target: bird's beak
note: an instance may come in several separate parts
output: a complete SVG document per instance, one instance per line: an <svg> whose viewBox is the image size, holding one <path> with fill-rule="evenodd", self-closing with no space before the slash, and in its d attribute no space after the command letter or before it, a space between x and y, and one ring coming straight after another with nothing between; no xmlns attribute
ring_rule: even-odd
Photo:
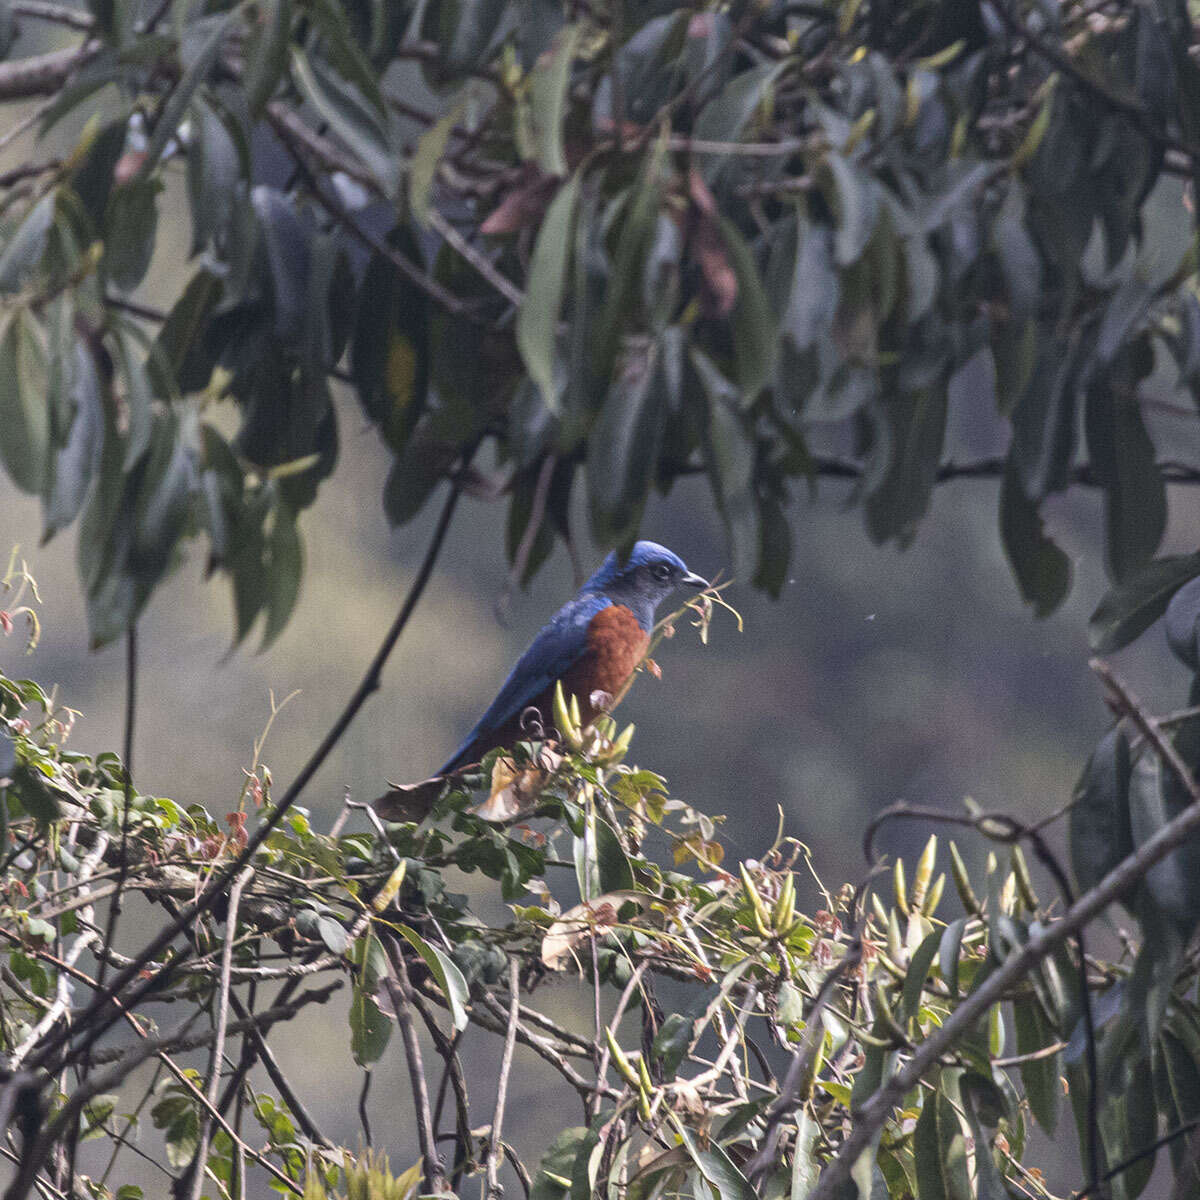
<svg viewBox="0 0 1200 1200"><path fill-rule="evenodd" d="M680 583L684 585L699 589L705 589L710 586L709 581L697 574L689 572L681 578Z"/></svg>

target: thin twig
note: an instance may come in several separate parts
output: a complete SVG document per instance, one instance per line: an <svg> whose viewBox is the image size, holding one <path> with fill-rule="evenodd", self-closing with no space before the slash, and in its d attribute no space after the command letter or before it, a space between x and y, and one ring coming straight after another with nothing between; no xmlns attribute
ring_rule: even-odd
<svg viewBox="0 0 1200 1200"><path fill-rule="evenodd" d="M427 1083L421 1052L412 1016L412 987L403 953L392 937L386 936L381 940L395 976L389 975L385 980L396 1012L397 1022L405 1047L406 1057L416 1112L418 1138L421 1151L425 1193L438 1193L446 1190L446 1180L437 1150Z"/></svg>
<svg viewBox="0 0 1200 1200"><path fill-rule="evenodd" d="M209 1069L204 1091L210 1108L216 1101L228 1023L231 980L232 955L242 891L254 873L247 867L236 877L230 890L225 938L221 963L221 974L216 997L217 1010L216 1033L211 1052ZM212 1128L211 1116L206 1113L201 1123L197 1148L193 1159L190 1200L199 1200L204 1180L204 1169Z"/></svg>
<svg viewBox="0 0 1200 1200"><path fill-rule="evenodd" d="M498 1078L496 1103L493 1118L482 1193L485 1200L495 1200L504 1193L498 1179L501 1156L502 1132L509 1078L511 1072L519 1014L519 963L515 954L509 957L509 980L510 996L509 1017Z"/></svg>

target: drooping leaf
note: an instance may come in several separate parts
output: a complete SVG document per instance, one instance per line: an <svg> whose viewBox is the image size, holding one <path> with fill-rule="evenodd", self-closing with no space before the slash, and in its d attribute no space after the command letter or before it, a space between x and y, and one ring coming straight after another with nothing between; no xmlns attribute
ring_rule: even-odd
<svg viewBox="0 0 1200 1200"><path fill-rule="evenodd" d="M460 1031L466 1028L468 1017L466 1006L469 1002L469 993L466 982L457 966L445 952L423 938L407 925L397 924L396 929L411 944L428 966L449 1007L454 1028Z"/></svg>
<svg viewBox="0 0 1200 1200"><path fill-rule="evenodd" d="M557 34L553 45L531 73L529 84L529 115L531 123L531 148L542 170L552 176L566 176L568 169L563 137L572 65L583 31L582 24L567 25Z"/></svg>
<svg viewBox="0 0 1200 1200"><path fill-rule="evenodd" d="M1055 611L1065 599L1071 587L1072 564L1067 554L1046 534L1038 504L1027 496L1021 485L1012 457L1006 463L1000 496L1000 531L1005 551L1024 600L1032 605L1036 616L1045 617Z"/></svg>
<svg viewBox="0 0 1200 1200"><path fill-rule="evenodd" d="M49 415L45 397L45 368L40 348L27 315L21 310L14 310L0 331L0 429L0 459L16 486L26 492L41 493L44 483L49 445Z"/></svg>
<svg viewBox="0 0 1200 1200"><path fill-rule="evenodd" d="M26 215L0 252L0 292L16 292L32 274L40 262L54 218L55 208L55 194L51 191L39 200Z"/></svg>
<svg viewBox="0 0 1200 1200"><path fill-rule="evenodd" d="M560 407L555 377L555 363L558 325L566 283L573 224L579 193L579 177L575 174L564 184L551 203L538 235L530 267L526 293L517 318L517 343L527 370L539 389L546 407L553 413L559 412Z"/></svg>
<svg viewBox="0 0 1200 1200"><path fill-rule="evenodd" d="M1112 653L1131 643L1164 613L1171 598L1184 584L1200 575L1200 554L1160 558L1150 563L1107 593L1089 619L1089 641L1094 651L1103 654Z"/></svg>

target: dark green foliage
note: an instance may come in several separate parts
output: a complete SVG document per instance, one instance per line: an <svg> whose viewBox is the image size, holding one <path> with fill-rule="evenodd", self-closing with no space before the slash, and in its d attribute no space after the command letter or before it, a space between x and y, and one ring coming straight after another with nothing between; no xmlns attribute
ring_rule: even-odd
<svg viewBox="0 0 1200 1200"><path fill-rule="evenodd" d="M826 472L855 475L870 537L905 544L915 535L946 467L946 428L984 426L997 411L1011 426L999 525L1022 597L1043 616L1070 590L1069 562L1042 526L1041 502L1082 479L1103 491L1108 573L1124 585L1155 555L1166 523L1166 491L1143 411L1147 390L1180 398L1200 380L1200 308L1193 294L1194 224L1181 176L1192 174L1200 66L1182 49L1186 10L1168 0L1086 22L1072 10L1051 28L1037 6L986 19L977 4L877 3L818 11L770 3L738 14L657 4L630 11L478 0L423 6L417 50L402 44L409 6L341 0L267 0L142 29L122 2L94 6L100 51L63 86L43 120L46 129L111 84L148 100L143 130L130 132L128 107L81 143L27 200L15 192L0 226L0 289L14 299L0 339L1 460L18 485L45 497L48 533L71 523L99 471L128 470L149 446L150 411L209 391L235 399L244 423L234 443L245 485L223 491L224 519L167 520L153 562L171 562L175 541L206 532L212 565L232 573L241 635L274 594L268 637L277 633L295 587L295 553L264 549L263 473L294 515L313 501L338 452L330 379L349 349L349 380L396 461L383 500L392 523L411 521L466 449L485 437L531 481L551 453L558 473L585 467L591 534L606 547L634 539L650 489L700 469L710 476L737 575L775 594L786 576L795 485ZM112 307L153 269L164 170L185 156L194 263L162 265L177 296L158 331ZM73 325L86 328L101 397L125 397L138 420L98 425L90 391L54 410L42 372L90 386L62 354ZM157 570L130 587L91 588L95 641L119 635L152 592ZM418 71L433 90L428 122L385 94ZM563 519L542 520L525 577L571 532ZM134 491L104 479L109 527L131 521ZM510 488L514 556L532 512L527 487ZM170 424L185 460L204 433L179 419ZM1111 645L1143 619L1128 611L1100 637Z"/></svg>

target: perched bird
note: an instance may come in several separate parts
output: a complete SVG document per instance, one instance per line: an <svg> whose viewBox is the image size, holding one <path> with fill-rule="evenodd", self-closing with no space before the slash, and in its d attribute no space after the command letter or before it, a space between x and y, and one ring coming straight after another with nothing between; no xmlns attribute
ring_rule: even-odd
<svg viewBox="0 0 1200 1200"><path fill-rule="evenodd" d="M604 701L595 694L616 695L646 652L658 605L679 586L706 588L709 582L688 570L684 562L667 548L650 541L638 541L624 562L613 551L582 587L576 597L559 610L518 661L493 701L459 748L437 773L442 776L481 759L491 748L511 745L521 737L521 715L530 707L537 708L548 725L555 684L561 679L566 696L577 696L585 723L595 716Z"/></svg>

